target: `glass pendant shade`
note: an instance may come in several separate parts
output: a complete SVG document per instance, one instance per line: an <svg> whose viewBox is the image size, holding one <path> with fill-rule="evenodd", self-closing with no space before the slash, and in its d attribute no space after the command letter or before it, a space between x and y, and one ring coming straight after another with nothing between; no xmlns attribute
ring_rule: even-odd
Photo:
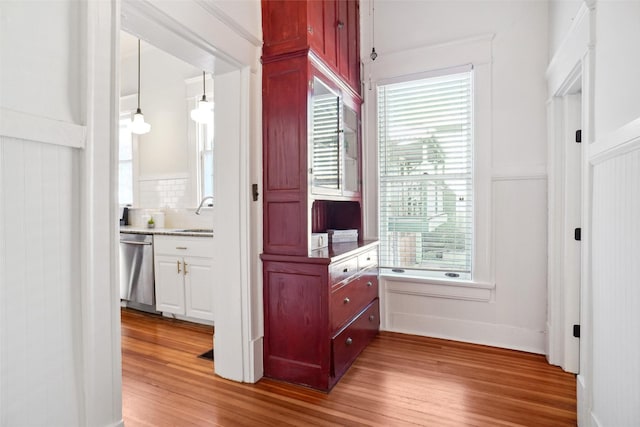
<svg viewBox="0 0 640 427"><path fill-rule="evenodd" d="M137 134L145 134L149 132L151 127L150 124L144 121L144 117L139 107L134 115L133 120L131 124L131 132Z"/></svg>
<svg viewBox="0 0 640 427"><path fill-rule="evenodd" d="M195 122L204 124L213 122L213 103L206 100L206 96L203 95L202 99L198 103L197 108L193 109L190 114L192 120L196 121Z"/></svg>
<svg viewBox="0 0 640 427"><path fill-rule="evenodd" d="M202 124L213 123L213 102L209 102L206 97L205 78L205 73L203 70L202 76L203 88L203 92L202 99L198 102L198 106L192 110L190 115L192 120L198 123Z"/></svg>

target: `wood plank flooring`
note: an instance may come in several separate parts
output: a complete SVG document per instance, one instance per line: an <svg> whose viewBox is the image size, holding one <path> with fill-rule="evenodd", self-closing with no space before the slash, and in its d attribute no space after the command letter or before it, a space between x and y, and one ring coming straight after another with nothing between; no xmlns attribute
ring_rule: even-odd
<svg viewBox="0 0 640 427"><path fill-rule="evenodd" d="M328 394L267 379L255 384L240 384L217 377L213 372L213 362L196 357L211 348L213 328L144 314L124 309L122 313L123 415L126 427L149 426L388 426L576 426L575 376L547 364L543 356L489 347L387 332L382 332L362 354L335 388Z"/></svg>

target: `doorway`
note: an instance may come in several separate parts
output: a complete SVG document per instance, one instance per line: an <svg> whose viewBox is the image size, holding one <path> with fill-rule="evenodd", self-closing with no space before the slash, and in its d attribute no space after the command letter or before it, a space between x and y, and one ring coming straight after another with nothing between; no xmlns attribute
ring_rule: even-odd
<svg viewBox="0 0 640 427"><path fill-rule="evenodd" d="M581 216L582 200L582 75L577 67L549 104L549 177L548 188L549 192L548 243L548 332L547 355L549 363L561 366L566 372L579 373L579 353L580 299L582 251L581 236L582 220Z"/></svg>
<svg viewBox="0 0 640 427"><path fill-rule="evenodd" d="M223 377L237 381L254 382L261 377L261 343L259 322L254 321L257 294L252 285L252 236L257 233L251 221L253 206L249 204L250 197L249 170L251 148L251 99L256 97L255 86L257 62L256 43L239 43L232 27L216 21L216 16L208 16L197 2L150 2L122 1L120 29L189 64L212 75L220 89L214 92L214 104L225 106L216 110L214 122L216 144L214 158L214 192L216 197L213 208L213 279L218 285L214 303L215 321L215 373Z"/></svg>

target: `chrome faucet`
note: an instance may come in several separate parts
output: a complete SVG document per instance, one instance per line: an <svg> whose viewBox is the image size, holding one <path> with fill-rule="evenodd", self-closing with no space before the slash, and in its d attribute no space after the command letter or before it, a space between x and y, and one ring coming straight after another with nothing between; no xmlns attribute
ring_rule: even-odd
<svg viewBox="0 0 640 427"><path fill-rule="evenodd" d="M205 196L200 203L196 211L195 212L196 215L200 215L200 212L206 200L209 199L213 200L213 196Z"/></svg>

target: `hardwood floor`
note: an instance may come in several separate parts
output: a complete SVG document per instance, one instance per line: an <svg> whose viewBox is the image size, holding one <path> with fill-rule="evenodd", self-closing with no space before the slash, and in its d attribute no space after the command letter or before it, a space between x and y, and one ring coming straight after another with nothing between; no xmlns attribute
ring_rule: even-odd
<svg viewBox="0 0 640 427"><path fill-rule="evenodd" d="M267 379L255 384L242 384L222 379L213 374L212 362L196 357L211 348L213 328L148 315L129 310L122 310L123 383L123 414L126 427L147 426L254 426L268 425L323 426L335 425L348 426L557 426L576 425L575 376L547 364L543 356L495 348L401 334L382 332L363 353L335 388L328 394Z"/></svg>

